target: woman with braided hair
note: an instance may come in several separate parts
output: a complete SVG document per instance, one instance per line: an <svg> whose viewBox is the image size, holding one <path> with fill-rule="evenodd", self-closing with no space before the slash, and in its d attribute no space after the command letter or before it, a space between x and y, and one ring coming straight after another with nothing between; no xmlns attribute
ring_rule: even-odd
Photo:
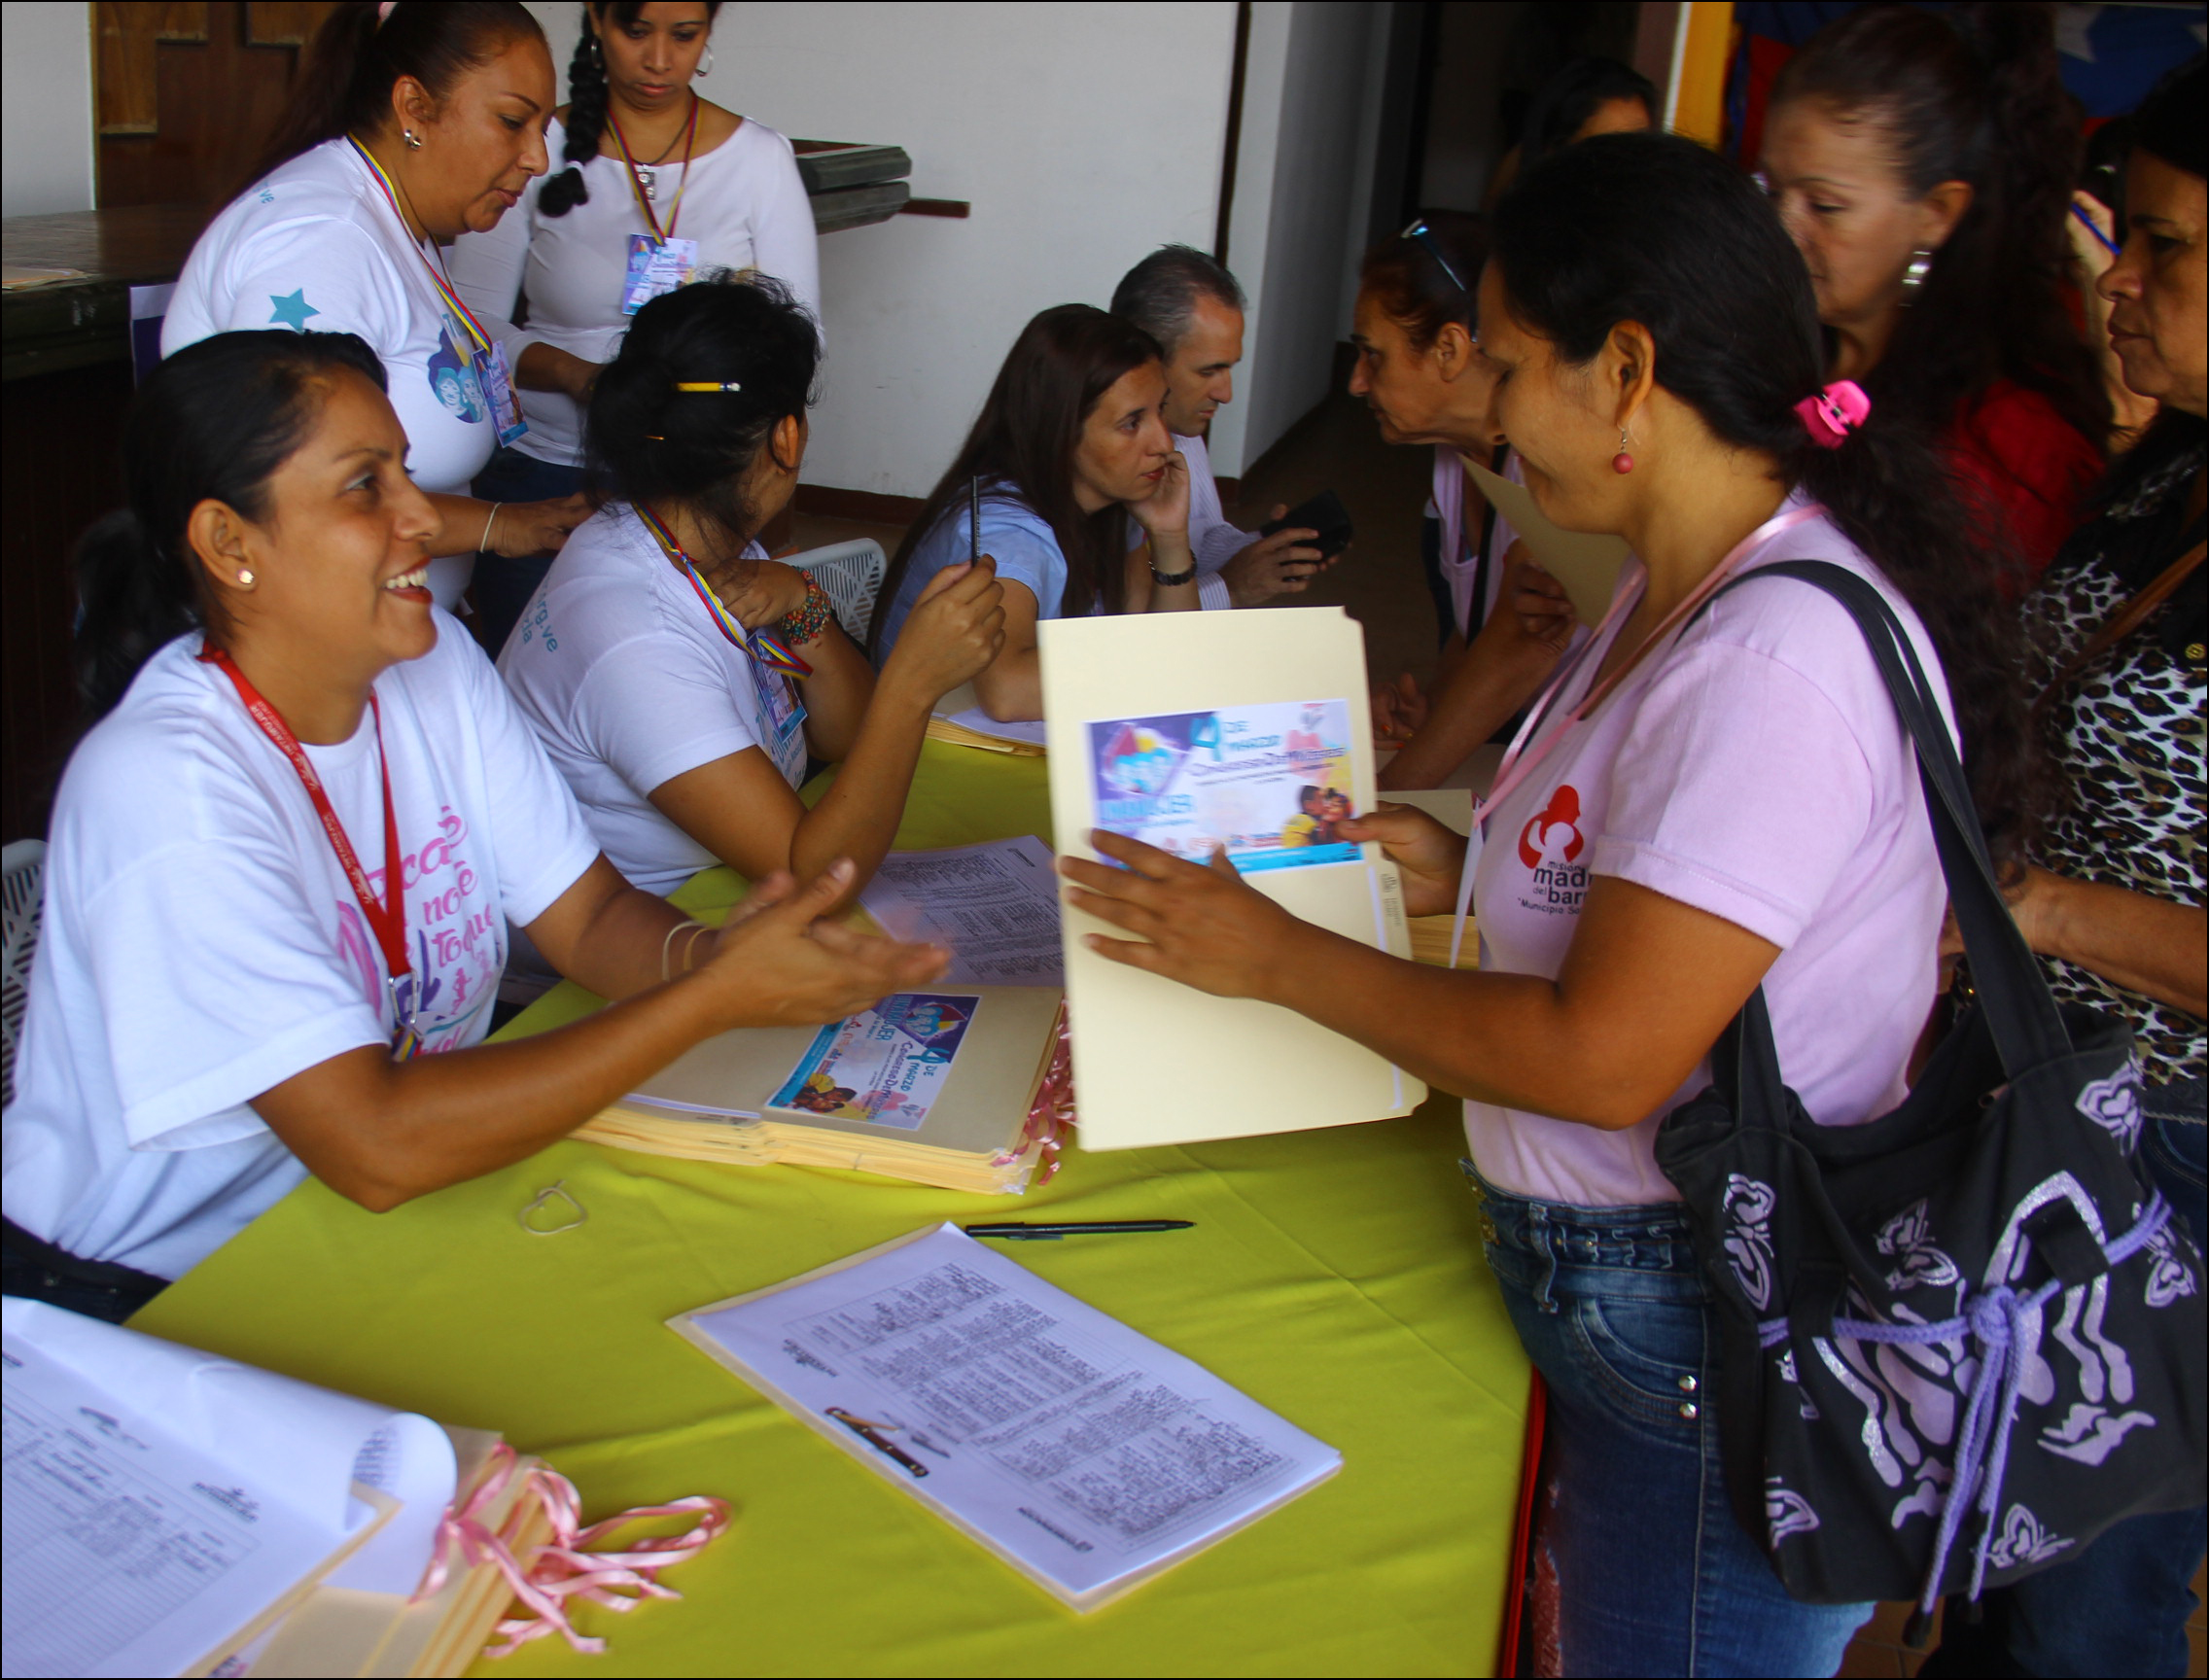
<svg viewBox="0 0 2209 1680"><path fill-rule="evenodd" d="M820 303L816 235L810 204L789 142L779 132L703 98L693 86L712 66L711 35L719 0L591 0L569 70L569 104L558 112L546 135L554 168L527 188L520 205L495 228L459 239L449 257L455 285L479 315L507 319L527 316L505 339L531 430L491 461L474 484L478 495L502 502L570 494L581 488L584 403L590 382L644 301L710 268L759 272L780 280L818 324ZM486 646L496 654L544 575L550 561L487 559L477 567L474 598Z"/></svg>

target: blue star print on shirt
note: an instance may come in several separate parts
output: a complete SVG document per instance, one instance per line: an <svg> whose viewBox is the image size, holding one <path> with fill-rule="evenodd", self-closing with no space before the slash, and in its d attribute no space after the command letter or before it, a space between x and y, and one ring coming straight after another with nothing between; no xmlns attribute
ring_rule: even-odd
<svg viewBox="0 0 2209 1680"><path fill-rule="evenodd" d="M304 300L303 287L287 296L270 295L272 309L271 324L281 324L297 330L303 330L308 317L317 315L322 312Z"/></svg>

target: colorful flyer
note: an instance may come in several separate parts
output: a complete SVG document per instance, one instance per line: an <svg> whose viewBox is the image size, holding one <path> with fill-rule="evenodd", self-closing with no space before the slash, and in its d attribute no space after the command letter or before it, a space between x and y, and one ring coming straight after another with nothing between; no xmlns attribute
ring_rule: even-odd
<svg viewBox="0 0 2209 1680"><path fill-rule="evenodd" d="M1358 844L1336 835L1336 824L1351 815L1349 702L1336 699L1258 704L1216 711L1089 722L1087 727L1096 825L1202 863L1220 846L1241 872L1350 862L1361 858Z"/></svg>
<svg viewBox="0 0 2209 1680"><path fill-rule="evenodd" d="M861 1014L823 1027L792 1073L771 1099L768 1106L912 1131L920 1128L939 1096L980 999L974 995L895 994Z"/></svg>

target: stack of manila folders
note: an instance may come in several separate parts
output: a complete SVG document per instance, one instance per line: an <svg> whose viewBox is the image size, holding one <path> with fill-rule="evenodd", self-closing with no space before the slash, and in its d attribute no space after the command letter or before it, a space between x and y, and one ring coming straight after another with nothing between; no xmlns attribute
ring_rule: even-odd
<svg viewBox="0 0 2209 1680"><path fill-rule="evenodd" d="M499 1634L506 1650L556 1629L582 1651L602 1648L570 1628L564 1600L578 1593L610 1602L618 1585L661 1596L650 1565L594 1546L636 1516L701 1512L688 1534L650 1541L657 1557L695 1550L726 1526L726 1506L698 1498L577 1530L575 1490L537 1459L518 1456L494 1434L440 1424L26 1299L5 1300L4 1615L0 1615L0 1665L9 1676L427 1676L462 1674Z"/></svg>

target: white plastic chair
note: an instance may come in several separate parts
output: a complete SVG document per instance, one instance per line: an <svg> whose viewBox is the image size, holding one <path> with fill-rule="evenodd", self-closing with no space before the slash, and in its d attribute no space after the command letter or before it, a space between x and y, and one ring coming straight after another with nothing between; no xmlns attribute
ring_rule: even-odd
<svg viewBox="0 0 2209 1680"><path fill-rule="evenodd" d="M0 1101L11 1104L14 1099L13 1068L27 998L28 980L41 928L43 865L47 843L37 838L9 843L0 854L0 882L4 882L4 971L0 971L0 1036L5 1036L0 1059Z"/></svg>
<svg viewBox="0 0 2209 1680"><path fill-rule="evenodd" d="M784 563L810 573L820 583L847 635L863 648L871 623L876 597L887 569L887 558L880 544L872 539L857 539L784 556Z"/></svg>

